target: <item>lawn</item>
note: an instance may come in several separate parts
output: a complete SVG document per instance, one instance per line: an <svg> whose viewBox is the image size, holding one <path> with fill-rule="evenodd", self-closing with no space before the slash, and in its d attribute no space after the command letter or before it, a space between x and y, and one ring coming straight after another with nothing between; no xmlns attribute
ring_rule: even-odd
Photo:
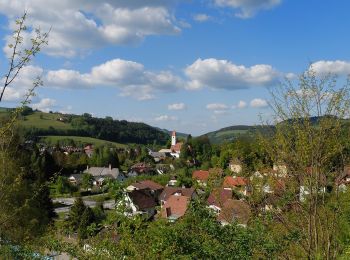
<svg viewBox="0 0 350 260"><path fill-rule="evenodd" d="M119 148L124 148L127 146L124 144L122 144L114 142L98 139L89 137L71 136L41 136L41 141L48 144L53 145L54 145L58 142L69 140L69 139L74 141L76 145L82 144L83 145L88 144L92 144L96 146L100 146L104 145L113 146Z"/></svg>
<svg viewBox="0 0 350 260"><path fill-rule="evenodd" d="M41 129L47 129L50 127L52 127L59 130L66 130L73 129L73 128L70 123L66 123L56 120L60 118L60 114L54 113L50 113L34 112L34 113L27 116L22 120L20 121L20 125L28 128L33 127Z"/></svg>

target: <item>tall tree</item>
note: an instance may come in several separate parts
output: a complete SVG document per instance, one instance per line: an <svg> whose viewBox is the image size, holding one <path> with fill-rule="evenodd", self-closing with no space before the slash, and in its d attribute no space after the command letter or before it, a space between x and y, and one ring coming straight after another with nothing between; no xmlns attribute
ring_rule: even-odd
<svg viewBox="0 0 350 260"><path fill-rule="evenodd" d="M334 186L335 181L342 173L345 160L344 149L348 139L349 128L344 124L344 119L347 115L350 107L349 96L349 83L339 87L336 77L331 75L319 75L311 68L300 76L296 83L288 81L273 92L273 98L271 106L275 114L275 127L269 137L263 138L263 147L267 148L268 155L274 163L282 162L287 165L288 176L285 180L287 184L285 191L279 200L279 211L275 211L272 233L277 235L280 245L285 245L279 257L284 258L333 259L337 257L342 248L340 239L344 234L345 224L341 219L343 213L342 208L346 206L339 199L339 194L336 188L332 189L326 189L328 185ZM333 163L333 158L339 158L337 165Z"/></svg>

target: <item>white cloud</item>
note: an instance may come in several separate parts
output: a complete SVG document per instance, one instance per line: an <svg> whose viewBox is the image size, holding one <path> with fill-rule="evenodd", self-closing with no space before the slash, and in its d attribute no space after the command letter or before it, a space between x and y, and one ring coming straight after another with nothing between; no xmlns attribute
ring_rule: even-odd
<svg viewBox="0 0 350 260"><path fill-rule="evenodd" d="M212 104L207 104L206 107L208 110L226 110L230 108L226 105L222 103L210 103Z"/></svg>
<svg viewBox="0 0 350 260"><path fill-rule="evenodd" d="M268 106L268 104L266 100L258 98L254 98L256 99L251 100L250 105L251 107L256 108L264 108Z"/></svg>
<svg viewBox="0 0 350 260"><path fill-rule="evenodd" d="M168 110L184 110L186 107L187 106L183 103L175 103L173 104L169 104L168 106Z"/></svg>
<svg viewBox="0 0 350 260"><path fill-rule="evenodd" d="M195 14L193 17L194 20L198 22L205 22L211 19L212 18L208 15L206 14L202 14L202 13L200 14Z"/></svg>
<svg viewBox="0 0 350 260"><path fill-rule="evenodd" d="M258 11L263 10L267 10L272 8L278 5L283 1L281 0L214 0L214 2L217 6L222 7L228 7L240 10L235 14L237 17L244 18L249 18L255 15Z"/></svg>
<svg viewBox="0 0 350 260"><path fill-rule="evenodd" d="M119 1L109 0L96 1L78 0L62 0L58 1L54 0L2 0L0 3L0 13L8 17L10 21L10 29L14 28L14 19L22 15L24 10L27 10L28 16L27 24L31 27L39 27L46 32L52 26L49 39L49 44L44 50L47 54L58 56L70 57L91 49L110 44L125 45L133 44L141 42L144 38L150 35L174 35L180 33L181 29L177 25L177 21L173 14L175 4L178 0L163 1L159 0L129 1L123 0ZM25 34L25 42L27 42L33 32L29 31Z"/></svg>
<svg viewBox="0 0 350 260"><path fill-rule="evenodd" d="M44 112L50 112L48 111L52 110L52 105L53 107L56 103L56 100L48 98L42 98L39 103L36 103L31 105L33 109L37 109Z"/></svg>
<svg viewBox="0 0 350 260"><path fill-rule="evenodd" d="M109 86L118 88L121 92L121 96L127 96L142 100L146 100L154 98L158 92L169 92L174 91L183 86L183 81L178 77L167 71L154 72L146 70L142 64L136 62L118 59L114 59L97 66L93 67L89 73L82 73L72 70L64 70L48 71L46 79L46 85L61 88L89 88L101 86Z"/></svg>
<svg viewBox="0 0 350 260"><path fill-rule="evenodd" d="M240 100L237 105L237 108L242 109L246 107L247 105L248 104L244 101Z"/></svg>
<svg viewBox="0 0 350 260"><path fill-rule="evenodd" d="M193 90L200 89L204 87L208 87L216 89L226 89L230 90L243 89L255 86L266 86L274 83L280 75L272 66L264 64L255 65L250 67L246 67L242 65L238 65L226 60L219 60L211 58L203 60L199 59L185 69L185 73L190 80L187 85L187 88Z"/></svg>
<svg viewBox="0 0 350 260"><path fill-rule="evenodd" d="M30 66L23 67L19 74L18 75L15 79L6 89L4 93L4 101L16 101L23 100L25 95L27 94L29 89L33 88L33 83L36 78L37 77L42 75L43 71L43 69L37 66L36 66L28 65ZM2 78L1 81L1 86L3 86L6 79ZM1 88L0 88L1 91L3 89Z"/></svg>
<svg viewBox="0 0 350 260"><path fill-rule="evenodd" d="M228 115L229 113L229 111L227 110L214 110L214 114L217 115Z"/></svg>
<svg viewBox="0 0 350 260"><path fill-rule="evenodd" d="M155 118L154 117L154 121L177 121L178 119L177 117L173 116L166 115L163 115L159 116Z"/></svg>
<svg viewBox="0 0 350 260"><path fill-rule="evenodd" d="M318 74L328 74L328 73L340 75L349 75L350 73L350 62L346 61L337 60L333 61L327 61L321 60L311 64L310 68Z"/></svg>

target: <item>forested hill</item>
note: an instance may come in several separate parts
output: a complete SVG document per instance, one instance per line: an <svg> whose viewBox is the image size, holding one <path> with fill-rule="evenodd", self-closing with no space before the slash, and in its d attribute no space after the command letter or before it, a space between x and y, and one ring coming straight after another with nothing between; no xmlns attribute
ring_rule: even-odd
<svg viewBox="0 0 350 260"><path fill-rule="evenodd" d="M39 111L34 111L27 107L22 114L19 124L21 130L26 137L51 136L77 136L90 137L114 142L123 143L152 144L150 143L164 144L169 138L168 134L144 123L129 122L125 120L115 120L111 117L100 118L94 117L87 113L80 115L53 113L46 113ZM9 109L0 109L0 118L6 117L9 113Z"/></svg>
<svg viewBox="0 0 350 260"><path fill-rule="evenodd" d="M256 130L256 126L239 125L235 125L237 126L231 126L227 127L205 134L209 139L211 143L221 144L222 143L229 142L238 138L239 137L249 137L253 135Z"/></svg>

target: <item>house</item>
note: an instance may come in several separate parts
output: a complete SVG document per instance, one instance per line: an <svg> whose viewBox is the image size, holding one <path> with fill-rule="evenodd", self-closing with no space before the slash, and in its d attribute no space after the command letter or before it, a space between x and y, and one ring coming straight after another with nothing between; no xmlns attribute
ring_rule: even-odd
<svg viewBox="0 0 350 260"><path fill-rule="evenodd" d="M319 172L316 168L312 167L308 167L305 169L305 173L300 175L298 180L300 184L299 189L299 199L301 202L305 201L310 192L314 187L315 189L315 183L317 180L318 184L318 189L317 193L325 193L326 189L326 181L327 183L326 177L324 174ZM313 191L316 192L316 190Z"/></svg>
<svg viewBox="0 0 350 260"><path fill-rule="evenodd" d="M273 170L278 177L287 177L288 170L287 169L287 165L283 163L277 163L273 165Z"/></svg>
<svg viewBox="0 0 350 260"><path fill-rule="evenodd" d="M156 211L155 208L157 204L155 199L148 192L144 190L134 190L130 192L125 192L122 199L117 204L117 209L121 210L125 216L132 217L138 215L143 215L147 218L150 218L155 215Z"/></svg>
<svg viewBox="0 0 350 260"><path fill-rule="evenodd" d="M168 182L167 186L174 187L177 185L177 176L172 175L170 178L169 182Z"/></svg>
<svg viewBox="0 0 350 260"><path fill-rule="evenodd" d="M246 226L251 216L251 210L249 205L245 202L241 200L228 199L223 205L222 210L221 209L219 216L218 214L217 220L223 225L227 225L231 223L236 222L240 225L242 226Z"/></svg>
<svg viewBox="0 0 350 260"><path fill-rule="evenodd" d="M226 176L224 179L223 184L223 188L225 189L229 189L234 190L246 196L248 195L250 191L249 186L249 180L246 178L242 177Z"/></svg>
<svg viewBox="0 0 350 260"><path fill-rule="evenodd" d="M179 158L180 156L181 150L183 143L181 142L177 142L176 133L175 131L172 132L171 141L171 148L170 146L171 153L170 153L172 157Z"/></svg>
<svg viewBox="0 0 350 260"><path fill-rule="evenodd" d="M82 181L82 174L72 174L68 179L69 182L74 185L79 185Z"/></svg>
<svg viewBox="0 0 350 260"><path fill-rule="evenodd" d="M342 174L336 179L335 183L339 190L343 192L346 191L350 183L350 166L345 166Z"/></svg>
<svg viewBox="0 0 350 260"><path fill-rule="evenodd" d="M149 153L149 155L153 158L156 163L161 161L165 159L166 158L166 154L162 152L155 152L150 150Z"/></svg>
<svg viewBox="0 0 350 260"><path fill-rule="evenodd" d="M259 179L263 179L264 177L264 176L260 171L256 171L250 176L250 180Z"/></svg>
<svg viewBox="0 0 350 260"><path fill-rule="evenodd" d="M209 178L209 171L203 170L195 170L197 171L193 171L192 175L192 179L193 179L197 181L199 185L206 186Z"/></svg>
<svg viewBox="0 0 350 260"><path fill-rule="evenodd" d="M231 172L238 174L242 172L242 165L241 161L236 158L234 159L232 159L229 163L229 168Z"/></svg>
<svg viewBox="0 0 350 260"><path fill-rule="evenodd" d="M184 196L189 198L190 200L195 198L196 196L195 189L193 188L188 188L172 187L166 186L168 187L164 187L164 188L158 199L160 202L161 208L169 198L173 195L180 196Z"/></svg>
<svg viewBox="0 0 350 260"><path fill-rule="evenodd" d="M87 167L87 169L83 172L90 174L94 177L94 180L93 185L99 186L103 185L104 181L109 178L110 179L116 180L121 182L125 180L125 176L121 172L120 173L118 168L112 168L110 164L109 167Z"/></svg>
<svg viewBox="0 0 350 260"><path fill-rule="evenodd" d="M130 169L127 175L129 176L127 177L135 177L142 174L147 174L153 171L153 167L149 164L147 163L141 162L133 165Z"/></svg>
<svg viewBox="0 0 350 260"><path fill-rule="evenodd" d="M207 171L203 170L197 170L192 173L192 179L196 180L201 186L206 186L209 180L218 180L222 177L223 173L223 170L219 168L212 168Z"/></svg>
<svg viewBox="0 0 350 260"><path fill-rule="evenodd" d="M168 219L168 221L173 222L185 215L187 209L190 202L190 197L181 195L179 194L174 194L169 197L165 202L161 210L161 217L164 218Z"/></svg>
<svg viewBox="0 0 350 260"><path fill-rule="evenodd" d="M85 145L84 150L85 154L90 158L93 156L94 148L93 150L93 145L90 144L86 146Z"/></svg>
<svg viewBox="0 0 350 260"><path fill-rule="evenodd" d="M230 190L221 188L219 189L214 189L210 194L207 200L208 206L211 209L216 213L220 213L221 210L224 204L228 199L232 199L233 195L233 194L232 190Z"/></svg>
<svg viewBox="0 0 350 260"><path fill-rule="evenodd" d="M136 190L143 190L143 191L148 193L154 198L157 200L164 188L163 186L157 183L150 180L145 180L143 181L138 181L130 185L125 189L129 192Z"/></svg>

